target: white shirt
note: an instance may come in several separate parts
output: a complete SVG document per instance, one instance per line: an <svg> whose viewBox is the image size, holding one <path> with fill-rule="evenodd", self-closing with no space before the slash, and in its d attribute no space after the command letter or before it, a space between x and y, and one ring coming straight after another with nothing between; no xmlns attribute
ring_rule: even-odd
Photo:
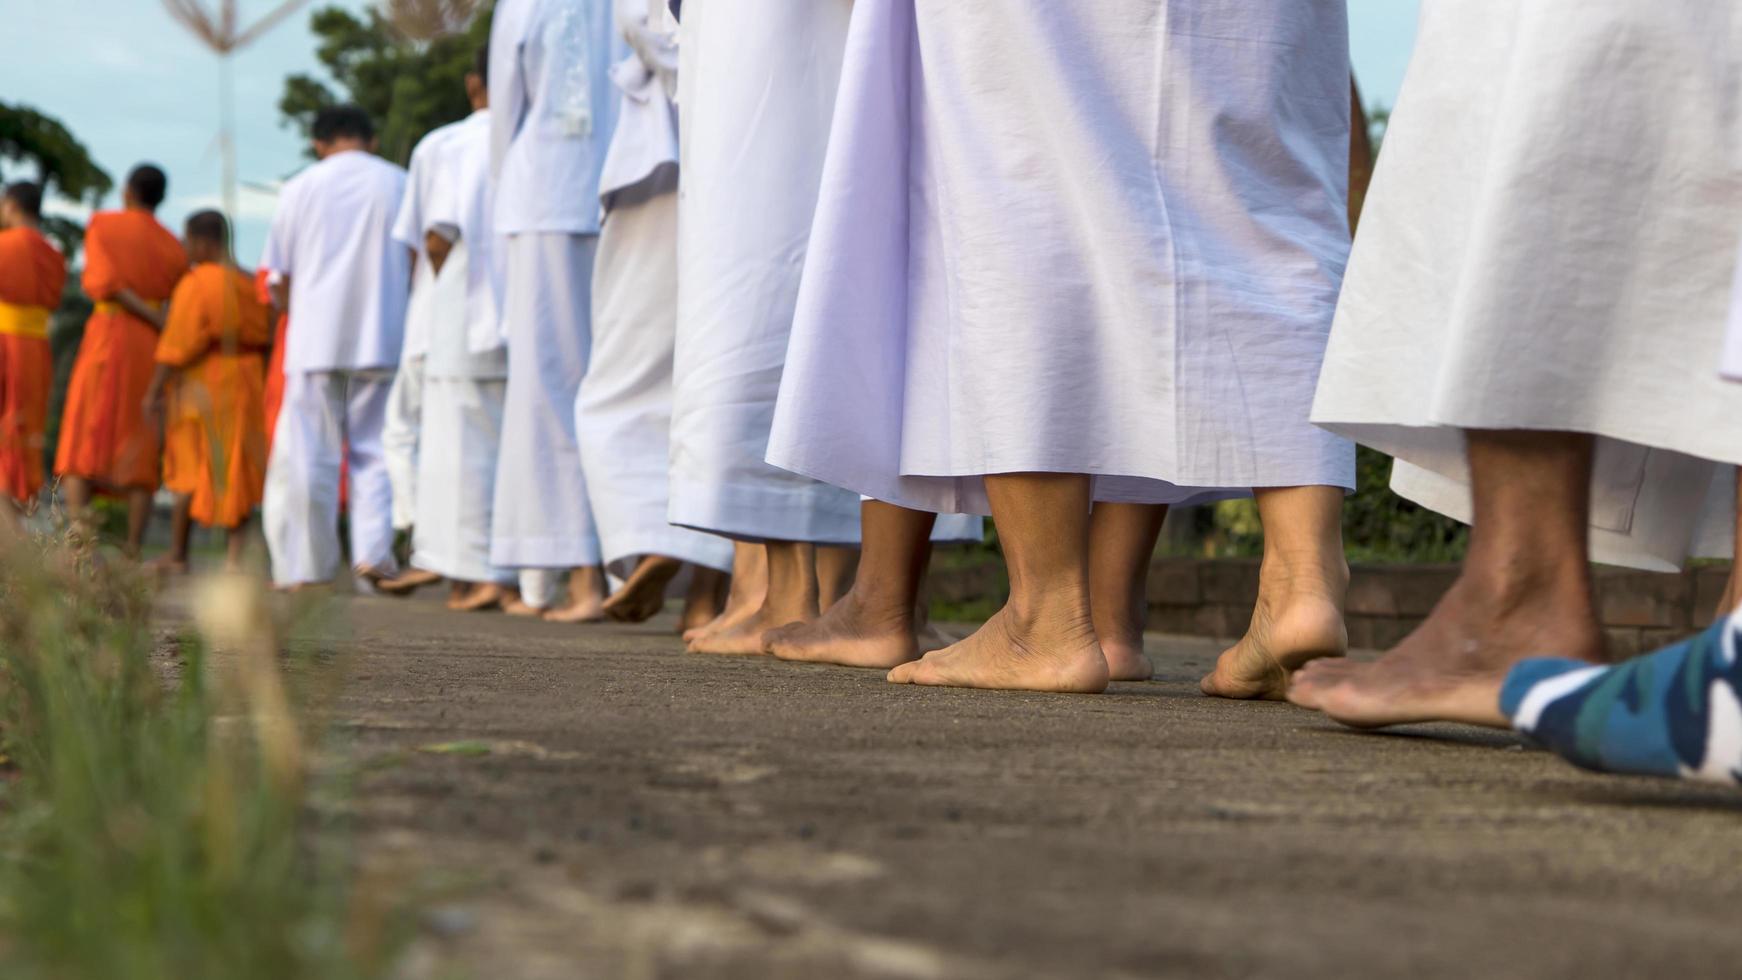
<svg viewBox="0 0 1742 980"><path fill-rule="evenodd" d="M616 33L611 0L502 0L495 9L490 46L490 100L492 108L492 173L498 184L494 226L497 234L544 233L596 234L599 228L598 199L599 174L617 117L616 94L608 73L615 54Z"/></svg>
<svg viewBox="0 0 1742 980"><path fill-rule="evenodd" d="M436 128L418 142L412 153L404 192L392 233L395 240L415 253L417 258L406 317L402 359L425 356L429 349L429 336L434 296L434 275L425 246L425 233L429 227L426 217L431 202L435 199L446 180L443 171L443 147L465 121Z"/></svg>
<svg viewBox="0 0 1742 980"><path fill-rule="evenodd" d="M295 325L289 332L284 366L287 373L395 367L401 353L410 269L410 254L391 235L404 189L406 171L365 151L348 151L333 155L296 175L284 186L260 264L272 273L290 278L290 312Z"/></svg>
<svg viewBox="0 0 1742 980"><path fill-rule="evenodd" d="M456 239L465 256L465 350L477 355L502 348L504 339L498 301L491 271L497 246L493 239L493 193L490 179L491 127L490 110L478 111L453 128L452 137L441 146L443 179L440 190L431 200L424 218L424 229ZM445 280L451 268L445 265L440 276Z"/></svg>
<svg viewBox="0 0 1742 980"><path fill-rule="evenodd" d="M644 181L663 165L679 163L678 122L672 95L677 76L677 44L675 34L668 30L664 13L658 0L633 0L618 0L619 26L633 53L612 67L611 78L620 95L620 115L602 170L600 185L601 205L608 211L615 193Z"/></svg>

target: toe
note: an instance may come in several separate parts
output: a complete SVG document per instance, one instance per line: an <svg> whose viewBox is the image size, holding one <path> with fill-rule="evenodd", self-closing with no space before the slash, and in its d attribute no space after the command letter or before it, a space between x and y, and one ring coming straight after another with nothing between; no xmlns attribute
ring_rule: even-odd
<svg viewBox="0 0 1742 980"><path fill-rule="evenodd" d="M919 662L915 661L899 665L891 670L887 675L887 679L890 683L901 684L914 684L913 677L918 668Z"/></svg>

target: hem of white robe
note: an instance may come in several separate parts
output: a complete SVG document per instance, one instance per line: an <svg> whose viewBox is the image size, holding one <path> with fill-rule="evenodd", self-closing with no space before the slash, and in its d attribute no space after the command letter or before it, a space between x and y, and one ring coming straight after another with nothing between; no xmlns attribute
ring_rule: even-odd
<svg viewBox="0 0 1742 980"><path fill-rule="evenodd" d="M438 574L446 578L465 582L513 585L518 575L515 571L495 567L475 559L452 559L421 548L414 550L410 563L413 567Z"/></svg>
<svg viewBox="0 0 1742 980"><path fill-rule="evenodd" d="M602 566L602 554L599 540L595 534L573 538L561 537L498 539L493 542L489 559L492 565L504 569L569 569Z"/></svg>
<svg viewBox="0 0 1742 980"><path fill-rule="evenodd" d="M626 581L644 556L657 555L676 559L690 564L729 573L733 565L733 546L730 540L715 534L679 527L669 527L658 531L648 530L622 535L609 535L605 555L605 567L609 574Z"/></svg>
<svg viewBox="0 0 1742 980"><path fill-rule="evenodd" d="M858 545L861 540L858 496L819 482L803 487L772 489L739 486L729 487L684 481L673 477L670 488L669 518L672 525L734 540L748 542L795 541L829 545Z"/></svg>
<svg viewBox="0 0 1742 980"><path fill-rule="evenodd" d="M1463 440L1466 429L1577 433L1658 452L1673 454L1719 467L1736 465L1729 459L1706 456L1674 446L1655 445L1580 424L1530 424L1520 420L1422 424L1416 425L1327 419L1315 414L1314 422L1324 428L1397 459L1390 485L1392 492L1430 510L1469 525L1473 519L1473 504ZM1679 572L1691 557L1731 558L1733 538L1721 535L1701 536L1700 511L1707 495L1705 486L1688 487L1683 501L1690 510L1687 545L1670 548L1667 543L1652 544L1637 536L1635 527L1626 531L1588 525L1589 558L1596 563L1667 573ZM1466 461L1457 473L1447 473L1442 464L1450 457Z"/></svg>
<svg viewBox="0 0 1742 980"><path fill-rule="evenodd" d="M1092 480L1091 497L1096 502L1180 506L1194 506L1252 496L1253 488L1309 486L1333 486L1352 493L1355 481L1353 447L1348 446L1347 461L1319 458L1299 467L1279 466L1254 472L1252 481L1236 485L1198 485L1188 478L1175 481L1148 474L1099 471L1076 462L1061 463L1030 459L990 465L976 472L899 475L879 478L825 466L808 466L800 453L769 453L768 462L783 469L898 506L945 515L958 514L988 516L992 513L983 482L985 476L1024 473L1088 475Z"/></svg>

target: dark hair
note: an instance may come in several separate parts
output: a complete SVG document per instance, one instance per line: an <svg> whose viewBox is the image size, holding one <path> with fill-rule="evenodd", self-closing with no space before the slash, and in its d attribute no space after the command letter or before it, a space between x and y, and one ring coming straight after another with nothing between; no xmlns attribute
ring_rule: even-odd
<svg viewBox="0 0 1742 980"><path fill-rule="evenodd" d="M185 228L187 238L208 241L216 244L227 251L229 247L230 239L229 223L222 213L214 210L203 210L188 217Z"/></svg>
<svg viewBox="0 0 1742 980"><path fill-rule="evenodd" d="M330 142L340 139L350 138L367 142L375 136L374 126L367 111L353 103L322 108L316 115L312 129L313 140L320 142Z"/></svg>
<svg viewBox="0 0 1742 980"><path fill-rule="evenodd" d="M166 196L168 182L167 177L163 170L152 164L140 164L129 173L126 185L136 200L147 207L155 209L163 202Z"/></svg>
<svg viewBox="0 0 1742 980"><path fill-rule="evenodd" d="M487 87L489 80L489 46L485 44L477 49L474 60L473 71L479 78L481 83Z"/></svg>
<svg viewBox="0 0 1742 980"><path fill-rule="evenodd" d="M4 199L11 201L33 220L40 219L43 194L41 186L31 182L17 182L5 187L3 194Z"/></svg>

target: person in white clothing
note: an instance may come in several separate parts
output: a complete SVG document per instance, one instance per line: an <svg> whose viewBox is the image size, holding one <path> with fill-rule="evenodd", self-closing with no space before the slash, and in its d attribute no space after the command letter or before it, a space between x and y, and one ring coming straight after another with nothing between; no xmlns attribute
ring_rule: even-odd
<svg viewBox="0 0 1742 980"><path fill-rule="evenodd" d="M1308 410L1350 241L1346 213L1350 92L1346 12L1340 0L1083 0L1067 4L1020 0L990 17L977 5L935 0L857 0L817 215L767 460L912 512L993 513L1011 573L1010 603L972 638L891 670L892 682L1055 691L1101 691L1125 660L1133 676L1148 673L1139 648L1107 650L1097 604L1118 606L1165 507L1256 494L1267 532L1262 593L1248 635L1221 658L1203 688L1214 695L1279 698L1287 666L1344 652L1341 498L1354 481L1354 446L1309 425Z"/></svg>
<svg viewBox="0 0 1742 980"><path fill-rule="evenodd" d="M283 189L260 264L273 277L275 300L296 318L284 359L285 389L266 478L264 524L276 584L290 589L332 581L341 561L337 530L341 465L348 455L350 559L361 578L374 584L397 573L393 552L392 491L380 442L388 396L401 351L411 256L391 235L405 183L405 171L371 153L375 130L366 112L352 105L322 109L313 126L313 146L319 161L289 181Z"/></svg>
<svg viewBox="0 0 1742 980"><path fill-rule="evenodd" d="M482 49L464 84L474 114L451 127L428 163L439 176L419 215L423 250L431 266L429 331L422 383L421 430L411 571L450 581L449 607L458 611L486 611L516 600L515 575L490 563L491 530L507 371L492 263L496 243L492 234L487 49Z"/></svg>
<svg viewBox="0 0 1742 980"><path fill-rule="evenodd" d="M607 569L626 583L604 603L607 616L639 623L662 609L668 588L687 563L692 569L680 632L718 616L733 547L726 539L669 524L667 512L673 350L676 326L678 141L675 93L678 55L662 0L617 0L619 25L633 53L613 67L612 79L621 94L618 120L601 179L601 202L605 213L594 274L592 358L575 405L575 423L584 471L597 475L586 482L592 511L597 522Z"/></svg>
<svg viewBox="0 0 1742 980"><path fill-rule="evenodd" d="M505 236L503 317L508 336L508 378L492 524L491 564L523 571L521 600L508 609L570 623L604 618L605 580L599 536L593 520L575 428L574 404L591 353L591 287L599 227L598 180L616 117L617 99L609 78L615 33L611 4L572 0L502 0L495 8L490 45L490 86L495 235ZM559 605L552 595L551 576L569 572L568 599Z"/></svg>
<svg viewBox="0 0 1742 980"><path fill-rule="evenodd" d="M1403 496L1471 524L1471 541L1460 577L1419 628L1375 663L1310 666L1294 680L1290 699L1362 728L1439 719L1493 722L1499 714L1493 693L1515 663L1548 654L1600 664L1609 658L1593 595L1591 561L1670 571L1694 555L1721 556L1733 550L1742 389L1712 370L1722 355L1742 216L1742 4L1707 0L1534 0L1426 0L1415 50L1370 191L1312 411L1315 422L1397 457L1391 485Z"/></svg>
<svg viewBox="0 0 1742 980"><path fill-rule="evenodd" d="M418 508L417 495L426 362L436 310L435 270L426 246L427 214L444 178L439 161L445 144L463 124L454 123L434 129L415 145L409 163L405 193L394 228L394 239L413 252L413 276L400 363L390 394L382 441L393 492L393 525L398 532L412 532ZM391 594L406 594L439 580L440 576L415 565L380 587Z"/></svg>

